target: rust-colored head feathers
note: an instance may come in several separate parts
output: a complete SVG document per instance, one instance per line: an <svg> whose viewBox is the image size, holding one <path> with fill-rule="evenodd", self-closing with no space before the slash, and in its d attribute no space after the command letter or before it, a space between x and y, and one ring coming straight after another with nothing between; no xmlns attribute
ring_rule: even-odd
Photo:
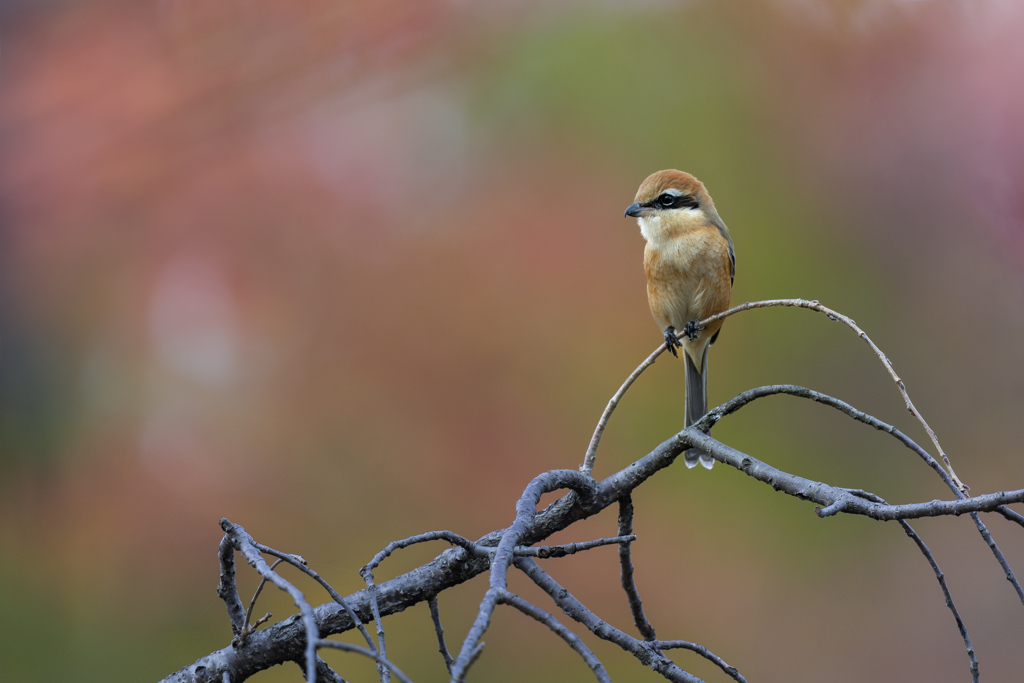
<svg viewBox="0 0 1024 683"><path fill-rule="evenodd" d="M713 201L702 183L690 174L674 169L668 169L651 174L641 185L636 195L635 202L626 209L625 216L637 218L644 237L650 242L658 244L703 225L715 225L728 238L727 229L718 214Z"/></svg>
<svg viewBox="0 0 1024 683"><path fill-rule="evenodd" d="M702 203L701 199L710 202L710 198L703 184L690 174L674 169L668 169L651 174L641 185L635 198L636 202L642 204L653 203L663 194L668 193L673 195L690 197Z"/></svg>
<svg viewBox="0 0 1024 683"><path fill-rule="evenodd" d="M674 215L692 218L702 212L712 221L719 220L713 203L703 184L690 174L674 169L667 169L651 174L641 185L636 195L634 204L627 208L626 216L640 218L653 215L668 217Z"/></svg>

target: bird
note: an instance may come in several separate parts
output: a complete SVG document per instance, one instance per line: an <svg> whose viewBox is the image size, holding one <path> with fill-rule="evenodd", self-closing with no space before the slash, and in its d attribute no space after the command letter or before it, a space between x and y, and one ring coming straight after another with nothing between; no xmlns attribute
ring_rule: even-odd
<svg viewBox="0 0 1024 683"><path fill-rule="evenodd" d="M707 393L708 349L718 338L722 324L721 319L702 328L698 322L728 309L735 272L735 252L731 237L703 183L688 173L673 169L654 172L640 184L634 202L625 210L625 216L636 218L645 241L644 266L647 278L648 301L653 317L663 332L666 348L678 359L677 348L682 348L685 366L685 427L691 426L707 413ZM712 468L715 459L698 449L689 449L683 454L687 468L693 468L699 461L707 470Z"/></svg>

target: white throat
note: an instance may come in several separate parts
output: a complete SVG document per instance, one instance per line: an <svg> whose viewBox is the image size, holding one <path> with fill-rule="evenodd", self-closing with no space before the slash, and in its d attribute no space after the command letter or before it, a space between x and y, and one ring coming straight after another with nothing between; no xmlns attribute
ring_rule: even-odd
<svg viewBox="0 0 1024 683"><path fill-rule="evenodd" d="M637 221L642 235L647 242L656 246L655 242L659 242L659 236L663 236L662 223L662 219L660 215L638 216Z"/></svg>
<svg viewBox="0 0 1024 683"><path fill-rule="evenodd" d="M666 225L661 214L657 213L638 217L637 220L642 236L653 248L660 249L670 238L670 231ZM673 222L677 227L681 224L685 226L702 224L706 221L703 213L699 208L673 209Z"/></svg>

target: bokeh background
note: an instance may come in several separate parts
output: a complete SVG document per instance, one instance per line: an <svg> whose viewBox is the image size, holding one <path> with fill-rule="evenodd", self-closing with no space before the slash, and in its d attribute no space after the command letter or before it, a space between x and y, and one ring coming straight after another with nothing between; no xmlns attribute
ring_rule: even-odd
<svg viewBox="0 0 1024 683"><path fill-rule="evenodd" d="M89 0L3 3L0 22L0 680L155 681L230 641L223 604L216 598L218 519L225 515L271 546L302 555L343 593L361 588L357 569L390 540L443 527L473 538L510 522L521 487L543 469L577 467L603 406L622 380L661 340L646 306L639 229L621 214L646 174L668 166L690 171L706 183L734 237L739 260L733 302L778 297L813 297L855 318L888 354L974 493L1024 487L1024 77L1024 5L1015 1L578 2ZM863 519L819 518L804 504L721 467L663 472L636 493L636 578L660 637L701 641L754 681L969 681L965 651L928 564L897 526ZM711 404L763 383L794 382L837 395L927 441L876 358L848 330L806 311L769 309L730 318L711 356ZM934 474L888 438L816 405L780 396L751 406L716 427L716 437L784 469L906 503L949 495ZM985 680L1017 680L1024 665L1024 610L967 517L914 523L935 552L974 641ZM606 477L682 427L682 366L665 357L637 382L609 424L595 473ZM540 625L502 608L472 678L481 681L591 681L579 658ZM632 630L612 548L546 563L555 576L608 620ZM446 680L425 604L388 620L392 658L417 681ZM486 578L441 595L441 612L454 648L469 627ZM586 635L616 680L661 681L628 657ZM1000 517L989 525L1013 566L1024 573L1024 535ZM399 553L376 573L384 580L443 550L436 545ZM374 680L366 663L341 653L326 655L350 681ZM613 535L615 516L605 513L558 541ZM689 652L676 661L711 682L726 678ZM268 590L255 611L291 615L289 600ZM260 673L261 681L301 681L298 666ZM516 576L512 588L548 605ZM327 598L296 577L315 603ZM243 594L257 582L243 566Z"/></svg>

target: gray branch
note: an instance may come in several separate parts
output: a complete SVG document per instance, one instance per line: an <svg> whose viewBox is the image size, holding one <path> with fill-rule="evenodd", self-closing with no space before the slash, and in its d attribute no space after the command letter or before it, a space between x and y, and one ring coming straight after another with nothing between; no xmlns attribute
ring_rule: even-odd
<svg viewBox="0 0 1024 683"><path fill-rule="evenodd" d="M967 497L950 476L930 454L900 430L833 397L797 385L772 385L749 390L711 411L697 426L705 432L724 417L735 412L752 401L772 395L784 394L807 399L832 407L854 419L892 436L914 453L937 474L956 497L963 500ZM971 512L971 516L979 532L1000 565L1006 578L1014 588L1020 601L1024 606L1024 590L1009 565L1004 556L977 512ZM999 505L995 511L1012 521L1024 526L1024 517L1004 505Z"/></svg>
<svg viewBox="0 0 1024 683"><path fill-rule="evenodd" d="M568 643L571 648L579 654L601 683L612 683L604 667L594 654L582 641L579 637L559 622L550 614L512 593L504 591L499 598L500 602L513 606L525 614L544 624Z"/></svg>
<svg viewBox="0 0 1024 683"><path fill-rule="evenodd" d="M785 494L816 503L820 514L856 514L879 520L903 520L928 516L973 514L994 511L1012 519L1021 515L1004 506L1024 501L1024 490L994 493L974 498L896 505L865 499L846 490L786 473L719 442L705 433L718 420L756 398L774 393L798 393L767 387L747 392L711 412L705 419L665 441L650 453L600 482L577 471L555 470L540 475L531 482L516 505L516 518L511 528L495 531L474 542L460 543L419 568L375 586L374 596L368 588L341 599L319 576L290 557L254 542L241 528L224 521L230 547L239 549L263 576L285 591L291 587L267 567L258 554L264 551L287 560L319 581L335 600L310 610L300 593L294 597L301 613L255 632L245 640L211 654L163 679L167 682L210 682L223 680L225 674L235 683L275 665L290 661L305 661L308 673L316 664L316 646L337 647L318 638L357 628L374 617L373 601L381 619L433 598L441 592L490 570L490 589L486 592L477 618L452 668L454 680L459 680L482 651L481 639L498 603L508 603L507 572L511 564L526 568L537 565L521 551L629 496L649 478L670 465L686 448L694 447ZM640 641L608 625L593 624L599 635L619 644L670 680L698 681L659 652L669 647L686 647L682 641ZM245 619L233 580L233 564L226 566L222 544L222 580L218 591L228 604L233 627ZM809 396L902 439L898 430L824 395ZM568 487L572 491L537 513L536 504L544 493ZM572 604L568 593L560 589L557 604L575 609L585 625L592 615L584 606ZM358 648L379 663L394 666L374 651L374 643L362 627L371 648ZM1010 579L1012 573L987 530L983 533ZM619 538L603 540L625 544L629 535L621 532ZM433 538L452 540L432 531ZM935 468L939 474L948 476L940 466ZM917 452L912 441L903 442Z"/></svg>
<svg viewBox="0 0 1024 683"><path fill-rule="evenodd" d="M624 543L619 547L621 584L627 596L636 627L646 641L653 641L657 639L655 629L646 616L642 606L642 601L640 597L633 578L634 570L631 559L630 543ZM620 535L631 534L632 530L633 510L631 495L626 495L619 500L619 523L618 530Z"/></svg>
<svg viewBox="0 0 1024 683"><path fill-rule="evenodd" d="M671 660L662 654L655 644L636 639L602 620L567 591L545 572L530 558L521 558L515 561L516 566L529 576L536 584L550 596L557 606L573 619L582 624L600 638L614 643L634 656L642 663L674 683L701 683L701 679L681 669Z"/></svg>
<svg viewBox="0 0 1024 683"><path fill-rule="evenodd" d="M447 648L444 637L444 630L441 623L436 596L428 599L428 603L438 642L438 649L444 660L447 671L450 673L453 660Z"/></svg>
<svg viewBox="0 0 1024 683"><path fill-rule="evenodd" d="M931 566L943 593L947 607L951 610L961 636L964 641L970 664L970 670L972 677L972 683L978 683L979 677L979 665L975 655L973 645L967 632L966 627L948 589L944 575L933 556L930 550L913 528L904 520L898 520L904 531L916 544ZM859 497L884 503L884 500L873 494L860 490L850 490L851 493Z"/></svg>

